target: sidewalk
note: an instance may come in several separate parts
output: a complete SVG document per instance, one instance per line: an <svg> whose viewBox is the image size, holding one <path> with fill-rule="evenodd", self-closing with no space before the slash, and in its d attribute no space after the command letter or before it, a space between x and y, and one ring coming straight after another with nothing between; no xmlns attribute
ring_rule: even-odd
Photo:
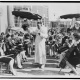
<svg viewBox="0 0 80 80"><path fill-rule="evenodd" d="M29 77L27 78L31 77L29 78L34 77L58 77L56 76L62 77L69 76L67 77L74 76L75 78L74 74L71 74L69 73L71 69L69 68L62 69L60 73L59 70L60 72L60 68L56 68L58 61L57 59L53 59L53 57L47 57L45 69L40 69L37 67L33 65L34 60L34 56L29 58L28 57L28 62L24 62L23 64L23 68L25 69L16 69L17 73L17 75L15 76L11 75L13 74L4 73L0 74L1 77L6 77L4 76L9 77ZM77 69L80 73L80 68L78 68Z"/></svg>

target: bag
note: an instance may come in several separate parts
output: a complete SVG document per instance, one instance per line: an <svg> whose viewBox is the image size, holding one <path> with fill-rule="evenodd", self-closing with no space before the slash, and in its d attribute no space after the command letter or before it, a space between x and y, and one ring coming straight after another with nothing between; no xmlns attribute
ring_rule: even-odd
<svg viewBox="0 0 80 80"><path fill-rule="evenodd" d="M66 67L66 62L63 58L59 65L59 67L64 68Z"/></svg>

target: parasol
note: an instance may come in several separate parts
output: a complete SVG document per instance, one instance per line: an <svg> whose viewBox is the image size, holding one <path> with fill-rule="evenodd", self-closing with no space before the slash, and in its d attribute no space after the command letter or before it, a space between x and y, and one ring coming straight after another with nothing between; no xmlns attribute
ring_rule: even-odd
<svg viewBox="0 0 80 80"><path fill-rule="evenodd" d="M43 18L40 16L41 15L31 13L31 12L19 11L12 11L13 12L11 13L17 17L25 18L30 19L34 19L35 20Z"/></svg>
<svg viewBox="0 0 80 80"><path fill-rule="evenodd" d="M37 19L41 19L42 17L41 16L37 14L33 14L33 15L32 19L37 20Z"/></svg>
<svg viewBox="0 0 80 80"><path fill-rule="evenodd" d="M68 18L72 19L73 18L79 18L80 16L80 14L68 14L60 16L60 18L68 19Z"/></svg>

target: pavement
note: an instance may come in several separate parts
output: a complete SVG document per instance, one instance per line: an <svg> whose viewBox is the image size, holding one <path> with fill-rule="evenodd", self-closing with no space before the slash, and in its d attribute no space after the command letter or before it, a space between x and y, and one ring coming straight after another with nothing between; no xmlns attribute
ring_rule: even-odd
<svg viewBox="0 0 80 80"><path fill-rule="evenodd" d="M20 78L21 77L26 78L24 77L29 78L34 78L41 77L39 78L44 77L49 78L53 77L51 78L56 77L54 78L59 77L64 77L62 78L69 77L73 77L71 78L75 77L79 77L80 75L77 75L69 73L71 69L68 67L67 66L64 70L63 68L60 72L60 68L56 68L58 63L59 63L59 59L55 59L54 57L47 56L45 68L43 69L38 68L36 65L33 65L34 61L34 56L30 56L32 57L28 57L28 61L27 62L23 62L23 68L25 69L15 69L16 71L16 75L14 76L13 75L6 72L2 72L2 74L0 71L0 77L4 77L2 78L6 77L19 77ZM77 71L80 72L80 68L78 67L77 66ZM3 70L5 70L4 68Z"/></svg>

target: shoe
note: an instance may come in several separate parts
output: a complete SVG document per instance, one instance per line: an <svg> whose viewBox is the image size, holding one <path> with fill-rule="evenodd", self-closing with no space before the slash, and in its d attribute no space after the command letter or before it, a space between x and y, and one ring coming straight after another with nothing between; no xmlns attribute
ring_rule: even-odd
<svg viewBox="0 0 80 80"><path fill-rule="evenodd" d="M39 64L38 66L40 69L42 65Z"/></svg>
<svg viewBox="0 0 80 80"><path fill-rule="evenodd" d="M23 62L28 62L28 60L27 59L23 59Z"/></svg>
<svg viewBox="0 0 80 80"><path fill-rule="evenodd" d="M17 67L17 69L23 69L23 67Z"/></svg>
<svg viewBox="0 0 80 80"><path fill-rule="evenodd" d="M45 65L39 64L39 68L44 69Z"/></svg>
<svg viewBox="0 0 80 80"><path fill-rule="evenodd" d="M76 75L80 75L80 73L72 71L70 71L70 73L74 73Z"/></svg>
<svg viewBox="0 0 80 80"><path fill-rule="evenodd" d="M70 73L74 73L74 71L70 71Z"/></svg>
<svg viewBox="0 0 80 80"><path fill-rule="evenodd" d="M60 66L55 67L58 68L60 68Z"/></svg>
<svg viewBox="0 0 80 80"><path fill-rule="evenodd" d="M16 75L16 72L12 71L14 72L10 71L9 72L10 74L15 75Z"/></svg>
<svg viewBox="0 0 80 80"><path fill-rule="evenodd" d="M42 64L41 69L44 69L45 65L43 65Z"/></svg>

